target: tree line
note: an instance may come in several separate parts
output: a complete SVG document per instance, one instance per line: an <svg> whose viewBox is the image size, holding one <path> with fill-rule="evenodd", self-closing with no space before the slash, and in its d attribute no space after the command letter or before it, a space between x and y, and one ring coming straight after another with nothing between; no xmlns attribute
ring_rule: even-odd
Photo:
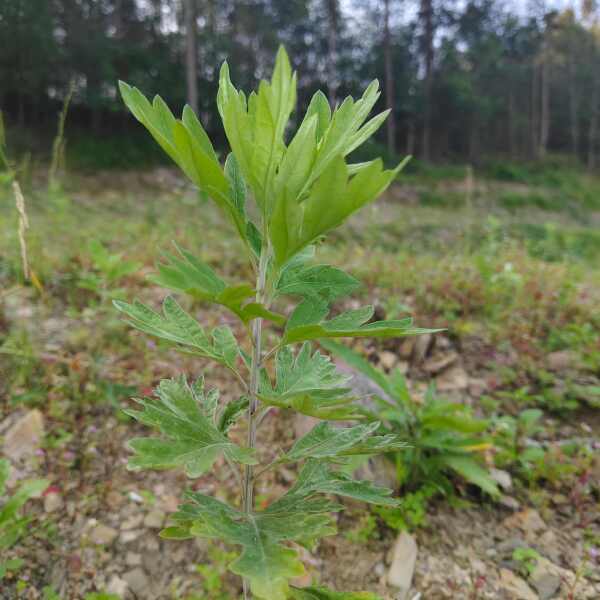
<svg viewBox="0 0 600 600"><path fill-rule="evenodd" d="M385 128L378 133L378 143L387 145L388 154L411 153L425 160L467 160L475 163L487 157L542 159L549 153L561 154L596 168L599 150L600 66L600 13L595 0L579 0L566 10L554 10L543 0L528 0L526 12L515 11L522 3L497 0L175 0L0 0L0 106L11 123L29 130L51 125L71 84L74 92L68 126L92 131L96 135L126 135L132 125L117 94L116 80L125 79L149 94L160 93L175 109L191 103L214 138L220 135L214 100L218 83L218 67L227 58L234 78L241 88L251 87L269 70L278 45L283 42L300 74L298 103L301 108L318 88L325 90L333 103L359 91L375 76L382 84L381 107L393 108Z"/></svg>

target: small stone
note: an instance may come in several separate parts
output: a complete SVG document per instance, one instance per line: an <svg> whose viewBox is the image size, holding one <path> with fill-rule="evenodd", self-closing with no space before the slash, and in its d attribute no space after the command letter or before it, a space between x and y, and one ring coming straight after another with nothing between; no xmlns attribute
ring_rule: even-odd
<svg viewBox="0 0 600 600"><path fill-rule="evenodd" d="M398 357L395 353L388 351L384 351L379 354L379 359L381 364L386 371L390 371L396 365L398 361Z"/></svg>
<svg viewBox="0 0 600 600"><path fill-rule="evenodd" d="M144 526L149 528L156 529L161 529L163 526L166 517L165 513L159 510L153 510L148 513L144 519Z"/></svg>
<svg viewBox="0 0 600 600"><path fill-rule="evenodd" d="M148 589L150 585L149 579L145 573L141 568L137 567L123 575L123 579L134 594L141 597L145 597L145 593Z"/></svg>
<svg viewBox="0 0 600 600"><path fill-rule="evenodd" d="M531 583L538 593L540 600L548 600L554 597L559 590L563 579L567 582L576 578L571 573L555 565L550 561L544 557L540 557L537 561L536 565L530 576Z"/></svg>
<svg viewBox="0 0 600 600"><path fill-rule="evenodd" d="M538 600L537 596L525 581L516 575L511 571L507 569L500 569L500 583L503 590L508 592L512 595L509 597L515 600Z"/></svg>
<svg viewBox="0 0 600 600"><path fill-rule="evenodd" d="M90 539L94 544L99 545L110 545L116 538L118 534L118 531L110 527L106 526L102 524L97 524L92 530L90 534Z"/></svg>
<svg viewBox="0 0 600 600"><path fill-rule="evenodd" d="M512 537L502 540L497 546L497 551L502 555L506 557L510 558L515 549L519 548L523 548L527 547L527 543L521 538L517 537Z"/></svg>
<svg viewBox="0 0 600 600"><path fill-rule="evenodd" d="M489 471L491 477L500 487L506 491L510 491L512 488L512 479L510 474L506 471L500 469L492 468Z"/></svg>
<svg viewBox="0 0 600 600"><path fill-rule="evenodd" d="M514 497L506 495L502 495L498 500L499 504L513 511L518 511L521 506L519 502Z"/></svg>
<svg viewBox="0 0 600 600"><path fill-rule="evenodd" d="M405 338L402 342L399 347L398 354L401 359L405 360L409 360L413 354L414 348L416 344L417 337L412 336Z"/></svg>
<svg viewBox="0 0 600 600"><path fill-rule="evenodd" d="M488 384L485 379L477 378L469 378L468 390L470 395L476 398L483 396L488 390Z"/></svg>
<svg viewBox="0 0 600 600"><path fill-rule="evenodd" d="M441 392L459 391L466 390L468 386L469 380L467 373L461 366L456 365L445 371L436 378L436 387Z"/></svg>
<svg viewBox="0 0 600 600"><path fill-rule="evenodd" d="M128 566L141 566L142 562L142 556L139 554L129 551L126 555L125 561Z"/></svg>
<svg viewBox="0 0 600 600"><path fill-rule="evenodd" d="M132 530L138 528L143 522L144 518L142 514L135 514L128 518L123 521L121 525L121 531L127 531Z"/></svg>
<svg viewBox="0 0 600 600"><path fill-rule="evenodd" d="M536 510L532 509L526 509L508 517L504 520L503 525L510 529L518 528L526 533L533 535L540 531L546 530L546 525Z"/></svg>
<svg viewBox="0 0 600 600"><path fill-rule="evenodd" d="M109 594L113 594L120 597L124 597L129 587L126 581L125 581L116 575L113 575L108 584L106 589Z"/></svg>
<svg viewBox="0 0 600 600"><path fill-rule="evenodd" d="M121 543L126 544L130 543L138 539L142 535L143 531L141 530L128 530L130 531L125 531L121 533L120 538Z"/></svg>
<svg viewBox="0 0 600 600"><path fill-rule="evenodd" d="M547 355L547 366L552 371L563 371L572 367L577 362L577 355L574 351L564 350L562 351L553 352Z"/></svg>
<svg viewBox="0 0 600 600"><path fill-rule="evenodd" d="M7 432L4 437L4 443L3 448L5 456L14 461L18 460L23 457L33 455L43 438L44 434L44 419L42 413L36 409L27 413L16 422Z"/></svg>
<svg viewBox="0 0 600 600"><path fill-rule="evenodd" d="M414 539L409 533L401 533L396 542L392 554L392 561L387 576L387 580L390 585L399 589L398 600L403 600L408 597L412 584L418 550L417 545Z"/></svg>
<svg viewBox="0 0 600 600"><path fill-rule="evenodd" d="M55 492L47 493L44 499L44 509L46 513L50 513L55 512L59 510L63 507L63 502L62 498L59 494Z"/></svg>
<svg viewBox="0 0 600 600"><path fill-rule="evenodd" d="M112 510L118 510L124 502L124 498L123 495L113 490L109 492L106 496L106 503L108 507Z"/></svg>
<svg viewBox="0 0 600 600"><path fill-rule="evenodd" d="M423 334L416 337L416 341L412 353L412 357L413 361L417 364L421 364L425 359L432 344L433 338L431 334Z"/></svg>
<svg viewBox="0 0 600 600"><path fill-rule="evenodd" d="M423 367L425 371L433 375L435 375L443 371L455 363L458 358L458 354L455 352L447 352L449 353L434 356L425 361Z"/></svg>

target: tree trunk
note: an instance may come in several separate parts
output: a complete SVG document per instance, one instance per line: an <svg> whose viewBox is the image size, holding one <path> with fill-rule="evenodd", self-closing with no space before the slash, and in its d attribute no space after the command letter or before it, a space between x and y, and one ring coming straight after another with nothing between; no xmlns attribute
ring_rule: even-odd
<svg viewBox="0 0 600 600"><path fill-rule="evenodd" d="M589 129L588 146L588 156L587 163L588 169L593 170L596 166L596 152L598 123L598 107L600 88L600 84L598 76L595 75L593 79L593 83L591 103L591 113Z"/></svg>
<svg viewBox="0 0 600 600"><path fill-rule="evenodd" d="M424 80L424 103L422 152L423 160L428 161L431 156L431 129L433 69L433 40L434 36L433 9L432 0L421 0L420 7L420 17L422 22L423 32Z"/></svg>
<svg viewBox="0 0 600 600"><path fill-rule="evenodd" d="M570 118L571 140L571 148L574 159L577 161L579 150L579 100L576 79L576 70L572 55L569 59L569 102Z"/></svg>
<svg viewBox="0 0 600 600"><path fill-rule="evenodd" d="M511 158L517 157L518 152L517 147L516 124L516 106L514 90L512 86L509 92L508 107L508 121L509 147L509 151Z"/></svg>
<svg viewBox="0 0 600 600"><path fill-rule="evenodd" d="M187 102L196 114L198 114L198 97L197 74L197 11L196 0L184 0L185 21L186 43L186 64Z"/></svg>
<svg viewBox="0 0 600 600"><path fill-rule="evenodd" d="M548 57L545 54L542 59L540 78L541 77L540 85L541 101L540 130L538 156L541 159L545 158L547 151L550 128L550 66Z"/></svg>
<svg viewBox="0 0 600 600"><path fill-rule="evenodd" d="M329 101L332 106L335 106L337 99L338 82L337 63L337 56L338 52L337 48L338 36L339 6L338 0L326 0L326 6L329 24L328 33L327 80Z"/></svg>
<svg viewBox="0 0 600 600"><path fill-rule="evenodd" d="M530 139L530 156L534 159L537 155L539 145L538 141L539 127L539 66L534 63L532 67L531 88L531 106Z"/></svg>
<svg viewBox="0 0 600 600"><path fill-rule="evenodd" d="M387 143L389 154L394 155L396 151L396 131L395 108L395 84L393 70L391 41L390 24L390 0L384 0L384 52L386 104L391 111L387 119Z"/></svg>

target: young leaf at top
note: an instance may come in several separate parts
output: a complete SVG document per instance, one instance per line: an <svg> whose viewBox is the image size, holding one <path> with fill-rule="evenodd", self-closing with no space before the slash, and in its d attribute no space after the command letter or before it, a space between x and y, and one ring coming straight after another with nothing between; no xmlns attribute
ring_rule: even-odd
<svg viewBox="0 0 600 600"><path fill-rule="evenodd" d="M150 469L162 469L179 466L183 467L188 477L198 477L210 469L219 455L224 454L229 460L245 464L257 464L253 450L239 447L228 439L214 424L214 396L206 395L200 386L190 387L184 378L163 380L155 390L156 399L140 399L136 400L144 410L125 410L126 414L145 424L157 429L166 437L162 438L134 438L128 444L135 454L129 461L128 466L131 470Z"/></svg>
<svg viewBox="0 0 600 600"><path fill-rule="evenodd" d="M396 177L404 163L392 170L384 170L381 159L372 161L355 175L350 178L343 156L339 155L331 160L315 182L305 199L298 200L284 196L275 205L270 223L270 232L277 265L282 266L294 255L326 233L338 226L352 214L368 203L376 199Z"/></svg>
<svg viewBox="0 0 600 600"><path fill-rule="evenodd" d="M119 87L123 100L136 119L144 125L162 148L200 190L210 196L231 219L242 239L247 240L247 223L245 215L231 194L230 184L220 165L213 147L208 136L190 107L186 106L183 112L182 120L177 120L160 97L156 95L152 103L136 88L120 81Z"/></svg>
<svg viewBox="0 0 600 600"><path fill-rule="evenodd" d="M258 92L252 93L248 99L232 85L228 66L225 62L221 68L217 103L228 140L246 181L252 189L258 205L264 212L269 197L274 178L285 150L284 135L285 128L296 101L296 75L292 71L289 59L282 46L278 52L271 82L261 81Z"/></svg>

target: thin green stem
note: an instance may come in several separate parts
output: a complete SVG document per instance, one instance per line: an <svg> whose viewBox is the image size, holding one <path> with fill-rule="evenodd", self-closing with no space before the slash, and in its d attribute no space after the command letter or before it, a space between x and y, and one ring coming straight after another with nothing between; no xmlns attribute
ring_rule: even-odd
<svg viewBox="0 0 600 600"><path fill-rule="evenodd" d="M261 363L262 341L262 319L258 318L253 321L252 334L252 340L253 344L251 361L249 393L250 399L248 410L248 431L247 444L248 448L254 448L256 444L257 423L256 416L259 403L258 399L259 377ZM245 513L250 514L253 509L254 483L255 479L252 465L246 465L244 473L243 496L243 508ZM264 297L269 254L267 247L263 246L261 253L257 277L256 296L256 302L261 303ZM244 600L250 600L251 596L248 581L244 578L243 585Z"/></svg>

